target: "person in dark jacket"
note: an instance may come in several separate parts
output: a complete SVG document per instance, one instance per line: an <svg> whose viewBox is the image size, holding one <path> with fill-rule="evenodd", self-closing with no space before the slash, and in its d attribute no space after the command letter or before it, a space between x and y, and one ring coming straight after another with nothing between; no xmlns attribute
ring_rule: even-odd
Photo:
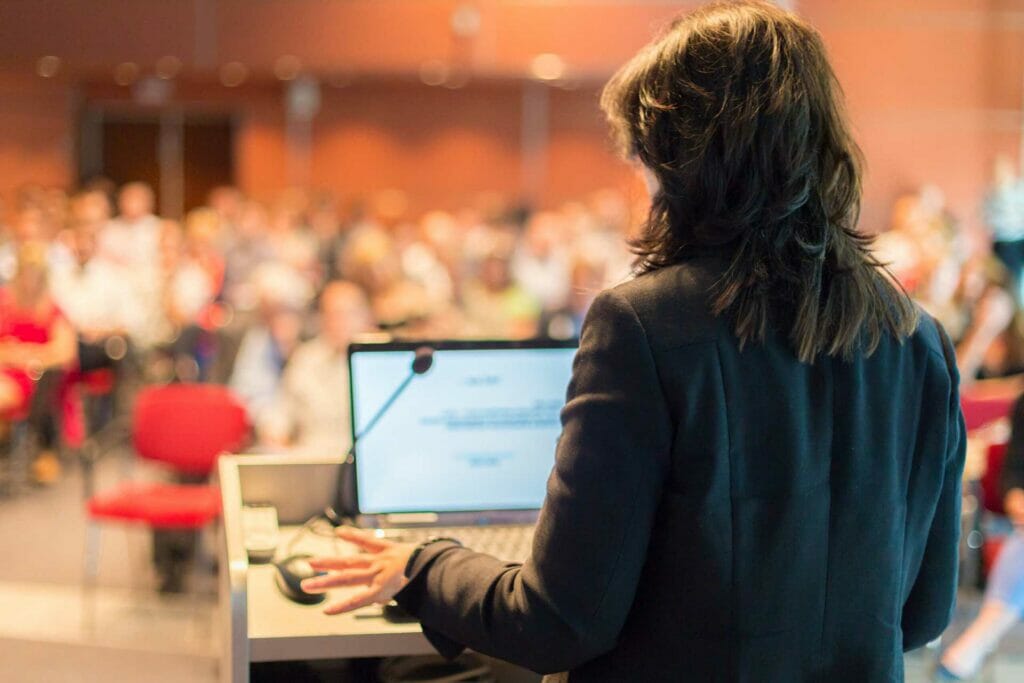
<svg viewBox="0 0 1024 683"><path fill-rule="evenodd" d="M904 651L923 646L943 632L954 608L964 435L953 349L944 332L892 283L856 225L861 190L859 154L843 114L840 91L818 34L797 17L767 2L713 4L684 16L622 68L606 87L601 103L626 155L641 165L653 194L647 226L633 246L638 256L636 279L598 295L586 318L562 417L563 428L529 560L518 566L441 539L416 547L379 540L369 532L342 528L338 534L366 552L310 562L329 574L305 582L308 590L361 586L325 609L335 614L392 598L421 621L425 636L448 657L467 647L570 681L901 681Z"/></svg>

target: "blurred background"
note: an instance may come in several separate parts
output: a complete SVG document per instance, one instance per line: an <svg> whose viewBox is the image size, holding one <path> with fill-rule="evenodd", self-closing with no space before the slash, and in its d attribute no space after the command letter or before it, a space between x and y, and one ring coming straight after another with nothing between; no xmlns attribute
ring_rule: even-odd
<svg viewBox="0 0 1024 683"><path fill-rule="evenodd" d="M0 449L3 453L0 537L15 550L0 568L0 595L23 606L0 615L0 656L22 666L19 680L95 680L129 671L136 680L213 680L215 630L197 626L177 598L197 596L209 611L215 598L191 561L196 544L214 546L206 537L166 538L136 530L110 535L93 571L119 626L86 630L58 607L79 600L91 496L132 476L182 481L183 473L139 462L131 446L132 406L141 391L175 382L226 387L251 426L236 451L341 454L349 447L345 346L367 333L409 338L572 338L596 292L630 276L631 257L625 241L644 221L647 196L636 169L615 156L597 101L604 81L676 14L700 3L638 0L4 0L0 2L0 354L8 389L0 382ZM1020 314L1024 236L1024 0L794 0L784 3L819 29L829 49L867 165L861 225L905 288L945 325L957 343L972 442L965 502L964 599L950 638L971 621L1003 535L1001 465L1024 370L1024 323ZM982 675L1001 681L1023 675L1024 639L1018 626L999 645ZM930 675L934 652L910 660L910 677ZM52 652L58 644L67 663L59 671ZM45 355L24 350L43 343Z"/></svg>

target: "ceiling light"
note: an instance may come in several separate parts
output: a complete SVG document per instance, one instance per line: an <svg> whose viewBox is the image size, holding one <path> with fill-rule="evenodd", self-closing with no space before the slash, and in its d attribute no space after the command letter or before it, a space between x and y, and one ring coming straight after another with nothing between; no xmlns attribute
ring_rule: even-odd
<svg viewBox="0 0 1024 683"><path fill-rule="evenodd" d="M123 62L115 67L114 72L114 79L117 84L123 86L127 86L132 84L138 79L140 71L138 64L131 62Z"/></svg>
<svg viewBox="0 0 1024 683"><path fill-rule="evenodd" d="M277 59L273 68L275 74L278 79L284 81L290 81L297 78L301 70L301 62L295 55L285 55Z"/></svg>
<svg viewBox="0 0 1024 683"><path fill-rule="evenodd" d="M558 55L551 53L544 53L536 56L531 63L531 72L535 78L545 81L551 81L558 80L564 76L566 69L565 61Z"/></svg>
<svg viewBox="0 0 1024 683"><path fill-rule="evenodd" d="M36 73L43 78L51 78L57 75L61 65L61 59L52 55L48 55L38 59L36 66Z"/></svg>
<svg viewBox="0 0 1024 683"><path fill-rule="evenodd" d="M237 61L233 61L223 65L220 70L219 78L222 84L226 87L236 87L245 82L249 74L248 68L242 63Z"/></svg>
<svg viewBox="0 0 1024 683"><path fill-rule="evenodd" d="M157 60L155 67L155 73L160 79L167 80L175 78L182 68L182 61L178 58L172 55L166 55Z"/></svg>
<svg viewBox="0 0 1024 683"><path fill-rule="evenodd" d="M420 79L424 84L432 86L438 86L443 84L448 80L450 69L446 63L440 60L434 59L423 63L420 68Z"/></svg>

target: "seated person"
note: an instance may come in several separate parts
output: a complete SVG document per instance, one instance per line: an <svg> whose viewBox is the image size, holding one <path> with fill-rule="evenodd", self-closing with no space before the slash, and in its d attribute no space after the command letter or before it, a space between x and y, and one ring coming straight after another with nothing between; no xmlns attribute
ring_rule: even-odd
<svg viewBox="0 0 1024 683"><path fill-rule="evenodd" d="M1014 529L1005 542L990 572L981 610L976 618L960 637L946 650L941 659L938 671L940 680L965 680L974 676L980 668L986 656L996 648L1000 641L1021 618L1024 613L1024 396L1014 406L1011 437L1003 467L1004 510Z"/></svg>
<svg viewBox="0 0 1024 683"><path fill-rule="evenodd" d="M50 297L47 282L46 247L40 243L28 242L19 247L14 277L9 285L0 289L0 424L8 423L27 411L38 380L47 369L70 369L76 362L77 353L75 332ZM33 465L33 474L39 483L51 483L59 474L59 462L52 451L47 450L39 454ZM65 414L69 413L68 402L64 400Z"/></svg>
<svg viewBox="0 0 1024 683"><path fill-rule="evenodd" d="M303 323L303 307L296 302L279 299L264 299L260 306L260 319L247 329L242 337L234 362L228 384L243 402L256 424L264 423L275 408L275 403L280 391L281 379L286 363L298 344Z"/></svg>
<svg viewBox="0 0 1024 683"><path fill-rule="evenodd" d="M348 449L351 439L349 427L349 401L347 347L355 335L373 330L373 320L366 296L356 285L343 281L334 281L326 286L320 297L320 332L316 337L297 348L286 366L275 410L268 412L268 419L256 427L264 446L293 449L303 453L319 455L342 454Z"/></svg>
<svg viewBox="0 0 1024 683"><path fill-rule="evenodd" d="M466 284L463 294L463 303L467 320L467 328L472 336L484 338L507 339L519 339L532 337L536 334L541 310L536 300L514 281L510 268L510 250L497 245L480 263L477 277Z"/></svg>
<svg viewBox="0 0 1024 683"><path fill-rule="evenodd" d="M126 271L112 262L97 256L98 235L107 221L106 199L97 192L79 194L72 199L70 206L72 243L75 261L72 266L56 269L51 274L52 297L79 334L79 368L84 372L112 366L112 360L107 351L107 341L114 337L124 337L131 323L132 301L127 301L123 286L127 276Z"/></svg>

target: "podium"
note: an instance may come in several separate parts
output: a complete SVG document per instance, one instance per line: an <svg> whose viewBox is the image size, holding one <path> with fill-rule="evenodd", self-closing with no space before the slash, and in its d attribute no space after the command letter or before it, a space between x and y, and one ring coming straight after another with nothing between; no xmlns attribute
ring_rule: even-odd
<svg viewBox="0 0 1024 683"><path fill-rule="evenodd" d="M338 616L326 616L322 611L324 605L301 605L286 599L276 587L273 564L250 564L243 544L242 506L261 503L276 506L280 527L279 552L293 542L289 553L307 552L314 555L345 554L353 551L347 544L311 533L299 533L303 524L333 502L342 459L281 455L222 455L218 465L223 516L222 537L220 545L218 616L222 641L220 678L223 683L248 683L251 663L260 662L377 657L434 653L417 623L391 623L382 618L381 607L373 606ZM340 598L346 589L339 589L328 595L328 600Z"/></svg>

